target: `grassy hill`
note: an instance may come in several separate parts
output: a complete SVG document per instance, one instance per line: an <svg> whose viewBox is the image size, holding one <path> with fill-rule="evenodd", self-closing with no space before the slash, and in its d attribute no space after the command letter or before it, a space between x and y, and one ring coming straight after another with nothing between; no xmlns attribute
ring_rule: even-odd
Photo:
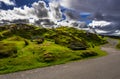
<svg viewBox="0 0 120 79"><path fill-rule="evenodd" d="M48 29L48 28L37 27L32 25L22 24L11 24L13 25L9 25L1 26L0 29L0 74L13 72L30 69L41 67L49 66L53 65L67 63L65 62L71 61L78 60L91 57L101 56L105 55L105 52L101 51L99 47L101 45L106 43L106 40L102 38L102 37L95 34L87 33L85 31L79 30L75 28L71 27L61 27Z"/></svg>

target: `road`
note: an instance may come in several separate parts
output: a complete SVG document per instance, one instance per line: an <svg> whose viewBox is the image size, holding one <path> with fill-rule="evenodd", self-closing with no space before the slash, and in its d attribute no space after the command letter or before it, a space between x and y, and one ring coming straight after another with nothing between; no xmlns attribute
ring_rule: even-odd
<svg viewBox="0 0 120 79"><path fill-rule="evenodd" d="M110 39L108 39L109 43L110 44L103 45L101 49L108 52L108 55L103 57L93 59L77 61L78 62L73 62L65 64L53 66L44 68L40 68L26 71L24 71L13 73L2 75L0 75L0 79L120 79L120 50L115 49L114 47L118 42L118 41Z"/></svg>

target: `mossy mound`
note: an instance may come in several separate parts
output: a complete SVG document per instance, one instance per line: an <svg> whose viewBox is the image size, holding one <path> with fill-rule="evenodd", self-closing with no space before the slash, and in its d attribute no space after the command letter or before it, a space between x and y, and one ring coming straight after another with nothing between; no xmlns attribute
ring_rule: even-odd
<svg viewBox="0 0 120 79"><path fill-rule="evenodd" d="M15 46L15 44L11 43L6 43L0 42L0 58L12 57L16 57L17 55L17 50Z"/></svg>

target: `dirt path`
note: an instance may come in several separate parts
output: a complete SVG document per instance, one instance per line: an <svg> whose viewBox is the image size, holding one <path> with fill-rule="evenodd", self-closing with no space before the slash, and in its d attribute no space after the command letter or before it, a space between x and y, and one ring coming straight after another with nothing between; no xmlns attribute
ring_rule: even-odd
<svg viewBox="0 0 120 79"><path fill-rule="evenodd" d="M51 67L41 68L25 71L14 73L4 75L0 75L0 79L120 79L120 51L114 48L115 46L118 42L117 40L109 39L108 38L109 44L104 45L102 48L102 50L106 51L110 54L109 55L102 57L94 59L87 60L83 60L79 62L78 60L78 62L74 62L66 64L54 66Z"/></svg>

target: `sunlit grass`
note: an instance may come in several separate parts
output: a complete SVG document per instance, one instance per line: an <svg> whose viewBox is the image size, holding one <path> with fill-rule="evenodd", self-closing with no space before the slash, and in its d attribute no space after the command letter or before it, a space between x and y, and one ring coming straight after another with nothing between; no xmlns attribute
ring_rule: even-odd
<svg viewBox="0 0 120 79"><path fill-rule="evenodd" d="M31 69L35 68L48 66L53 65L65 63L69 61L71 61L83 59L81 56L82 52L85 51L94 51L98 53L98 56L102 56L106 55L105 52L101 51L99 47L91 48L87 50L84 50L74 51L66 47L59 45L56 44L52 42L48 41L46 41L42 44L38 45L33 42L31 42L28 40L29 41L29 45L25 47L24 46L24 41L9 41L5 40L2 42L9 43L15 43L18 49L18 57L16 58L10 58L0 59L0 72L1 74L6 73L14 72L24 70ZM53 55L53 60L50 59L47 63L47 61L44 61L44 56L45 52L47 55L47 53Z"/></svg>
<svg viewBox="0 0 120 79"><path fill-rule="evenodd" d="M60 27L62 28L52 29L44 29L40 28L36 27L38 28L31 28L27 33L27 31L23 29L13 32L13 35L11 32L11 36L7 36L7 34L3 34L7 32L5 31L0 33L6 37L4 38L2 38L0 42L1 42L0 44L3 51L7 52L8 54L10 53L6 50L9 49L13 46L17 49L17 53L12 53L13 55L6 57L5 58L3 53L3 58L0 58L0 74L8 73L13 72L25 70L36 68L44 67L54 65L66 63L72 61L78 60L85 59L93 57L97 57L106 55L106 53L100 49L99 45L103 44L105 41L101 38L96 35L92 34L89 36L86 35L85 31L81 31L74 28ZM74 43L79 46L84 46L87 48L84 50L72 50L69 46L72 44L70 43ZM45 41L39 44L35 41L33 41L32 42L31 37L35 37L33 36L43 37ZM4 49L3 50L2 45L4 45L3 47L6 49ZM26 33L22 33L21 35L21 31ZM12 52L14 51L12 50L11 50ZM11 45L6 45L9 44ZM7 48L4 47L9 47ZM14 49L13 47L12 49Z"/></svg>

